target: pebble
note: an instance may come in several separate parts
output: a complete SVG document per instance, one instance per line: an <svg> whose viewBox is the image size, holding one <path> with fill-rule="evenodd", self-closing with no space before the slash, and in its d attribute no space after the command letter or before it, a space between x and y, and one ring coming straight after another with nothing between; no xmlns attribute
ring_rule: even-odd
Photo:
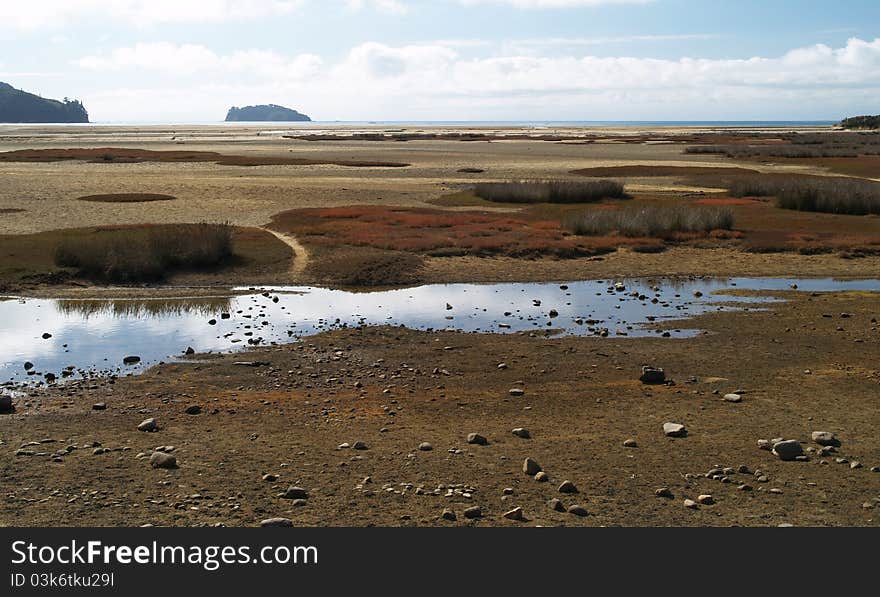
<svg viewBox="0 0 880 597"><path fill-rule="evenodd" d="M533 458L527 457L524 461L522 469L524 473L531 476L535 476L537 474L542 471L542 467Z"/></svg>
<svg viewBox="0 0 880 597"><path fill-rule="evenodd" d="M564 480L558 488L558 493L568 494L579 493L577 488L570 480Z"/></svg>
<svg viewBox="0 0 880 597"><path fill-rule="evenodd" d="M739 394L730 393L732 394L727 394L723 396L723 401L734 403L738 403L742 402L742 396Z"/></svg>
<svg viewBox="0 0 880 597"><path fill-rule="evenodd" d="M7 394L0 394L0 412L8 412L13 410L12 396Z"/></svg>
<svg viewBox="0 0 880 597"><path fill-rule="evenodd" d="M584 506L575 504L571 506L567 509L568 513L581 517L588 516L589 512L587 510Z"/></svg>
<svg viewBox="0 0 880 597"><path fill-rule="evenodd" d="M154 452L150 457L149 463L153 468L172 469L177 468L177 464L176 457L164 452Z"/></svg>
<svg viewBox="0 0 880 597"><path fill-rule="evenodd" d="M193 404L194 405L190 405L184 410L185 414L192 415L197 415L201 414L202 411L201 406Z"/></svg>
<svg viewBox="0 0 880 597"><path fill-rule="evenodd" d="M772 453L784 461L791 461L796 459L804 454L803 449L799 441L795 440L787 440L774 443L773 446Z"/></svg>
<svg viewBox="0 0 880 597"><path fill-rule="evenodd" d="M512 430L512 434L523 439L530 439L531 437L529 430L525 428L515 428Z"/></svg>
<svg viewBox="0 0 880 597"><path fill-rule="evenodd" d="M154 418L148 418L140 423L137 427L138 430L144 432L154 432L158 431L158 424Z"/></svg>
<svg viewBox="0 0 880 597"><path fill-rule="evenodd" d="M471 444L484 446L489 444L487 438L477 433L470 433L467 437L467 443Z"/></svg>
<svg viewBox="0 0 880 597"><path fill-rule="evenodd" d="M131 356L127 356L123 358L123 363L127 365L131 365L139 363L141 360L141 356L132 355Z"/></svg>
<svg viewBox="0 0 880 597"><path fill-rule="evenodd" d="M102 411L107 409L107 404L103 402L99 402L101 403L96 403L92 405L92 409L98 411Z"/></svg>
<svg viewBox="0 0 880 597"><path fill-rule="evenodd" d="M623 442L623 446L629 448L634 448L638 447L638 445L635 439L628 439Z"/></svg>
<svg viewBox="0 0 880 597"><path fill-rule="evenodd" d="M455 512L448 508L443 510L441 517L442 519L450 521L456 521L457 519Z"/></svg>
<svg viewBox="0 0 880 597"><path fill-rule="evenodd" d="M419 444L418 449L421 451L429 451L433 450L433 445L427 442L423 442Z"/></svg>
<svg viewBox="0 0 880 597"><path fill-rule="evenodd" d="M668 422L663 424L663 430L666 436L671 437L685 437L687 434L687 430L685 426L677 423Z"/></svg>
<svg viewBox="0 0 880 597"><path fill-rule="evenodd" d="M713 496L708 494L704 494L697 497L697 502L704 505L711 505L715 503Z"/></svg>
<svg viewBox="0 0 880 597"><path fill-rule="evenodd" d="M859 469L863 467L863 466L860 462L856 461L852 461L850 464L850 469Z"/></svg>
<svg viewBox="0 0 880 597"><path fill-rule="evenodd" d="M686 499L682 502L685 508L694 509L698 509L700 505L696 502L690 499Z"/></svg>
<svg viewBox="0 0 880 597"><path fill-rule="evenodd" d="M277 475L273 474L267 474L263 475L262 480L266 482L273 482L277 481L278 477Z"/></svg>
<svg viewBox="0 0 880 597"><path fill-rule="evenodd" d="M549 481L549 477L546 473L542 471L543 472L538 472L534 477L534 479L538 482L547 482Z"/></svg>
<svg viewBox="0 0 880 597"><path fill-rule="evenodd" d="M509 391L509 395L514 396L523 396L524 394L524 390L520 388L511 388Z"/></svg>
<svg viewBox="0 0 880 597"><path fill-rule="evenodd" d="M521 507L517 507L503 514L504 518L517 521L524 521L525 519L523 510Z"/></svg>
<svg viewBox="0 0 880 597"><path fill-rule="evenodd" d="M352 449L357 450L367 450L368 448L367 444L365 442L361 441L357 441L352 445Z"/></svg>
<svg viewBox="0 0 880 597"><path fill-rule="evenodd" d="M674 498L673 492L667 487L663 487L655 490L655 496L660 497L667 498L671 499Z"/></svg>
<svg viewBox="0 0 880 597"><path fill-rule="evenodd" d="M293 527L293 523L290 519L284 518L271 518L260 521L260 527Z"/></svg>

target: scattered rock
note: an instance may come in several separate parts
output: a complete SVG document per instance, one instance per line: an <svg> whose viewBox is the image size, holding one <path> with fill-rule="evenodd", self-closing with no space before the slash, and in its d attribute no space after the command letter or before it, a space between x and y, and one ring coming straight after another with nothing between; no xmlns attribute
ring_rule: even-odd
<svg viewBox="0 0 880 597"><path fill-rule="evenodd" d="M635 439L628 439L623 442L623 446L629 448L635 448L639 447Z"/></svg>
<svg viewBox="0 0 880 597"><path fill-rule="evenodd" d="M177 464L176 457L165 452L158 452L158 451L151 454L149 462L153 468L169 469L173 469L177 468Z"/></svg>
<svg viewBox="0 0 880 597"><path fill-rule="evenodd" d="M565 480L558 488L558 493L568 494L579 493L577 488L570 480Z"/></svg>
<svg viewBox="0 0 880 597"><path fill-rule="evenodd" d="M538 482L548 482L549 480L549 476L544 472L542 471L537 473L534 477L534 479Z"/></svg>
<svg viewBox="0 0 880 597"><path fill-rule="evenodd" d="M677 423L668 422L663 424L663 430L665 435L669 437L673 437L678 438L687 436L687 430L685 426Z"/></svg>
<svg viewBox="0 0 880 597"><path fill-rule="evenodd" d="M362 441L356 441L351 447L355 450L359 450L363 451L368 449L368 447L366 443Z"/></svg>
<svg viewBox="0 0 880 597"><path fill-rule="evenodd" d="M548 501L548 506L553 510L559 512L565 512L566 509L562 501L557 498L553 498Z"/></svg>
<svg viewBox="0 0 880 597"><path fill-rule="evenodd" d="M477 433L470 433L467 437L467 443L471 444L484 446L489 444L487 438Z"/></svg>
<svg viewBox="0 0 880 597"><path fill-rule="evenodd" d="M13 405L12 396L7 394L0 394L0 412L5 413L13 411Z"/></svg>
<svg viewBox="0 0 880 597"><path fill-rule="evenodd" d="M197 415L201 414L202 410L200 406L193 404L195 405L190 405L186 408L184 412L189 415Z"/></svg>
<svg viewBox="0 0 880 597"><path fill-rule="evenodd" d="M482 509L478 506L474 506L464 510L463 514L464 514L465 518L472 519L482 518Z"/></svg>
<svg viewBox="0 0 880 597"><path fill-rule="evenodd" d="M262 480L266 482L273 482L277 481L278 477L277 475L269 473L270 474L267 474L263 475Z"/></svg>
<svg viewBox="0 0 880 597"><path fill-rule="evenodd" d="M126 365L133 365L141 362L141 356L131 355L131 356L127 356L123 358L123 363Z"/></svg>
<svg viewBox="0 0 880 597"><path fill-rule="evenodd" d="M290 499L294 500L299 499L308 499L308 492L304 489L300 487L295 486L291 486L280 496L285 499Z"/></svg>
<svg viewBox="0 0 880 597"><path fill-rule="evenodd" d="M293 527L293 523L290 519L284 518L273 518L265 519L260 522L260 527Z"/></svg>
<svg viewBox="0 0 880 597"><path fill-rule="evenodd" d="M532 458L529 457L524 460L522 471L529 476L533 476L537 474L542 471L542 467Z"/></svg>
<svg viewBox="0 0 880 597"><path fill-rule="evenodd" d="M567 509L568 513L581 517L588 516L589 512L587 510L584 506L575 504L576 505L572 505Z"/></svg>
<svg viewBox="0 0 880 597"><path fill-rule="evenodd" d="M520 388L511 388L509 391L509 395L518 397L519 396L523 396L524 394L524 390Z"/></svg>
<svg viewBox="0 0 880 597"><path fill-rule="evenodd" d="M674 498L673 492L667 487L662 487L655 490L655 496L660 497L671 499Z"/></svg>
<svg viewBox="0 0 880 597"><path fill-rule="evenodd" d="M444 509L440 517L448 521L456 521L457 519L455 512L448 508Z"/></svg>
<svg viewBox="0 0 880 597"><path fill-rule="evenodd" d="M418 449L421 451L432 451L433 449L433 445L427 442L423 442L419 444Z"/></svg>
<svg viewBox="0 0 880 597"><path fill-rule="evenodd" d="M694 509L698 509L700 505L696 502L690 499L686 499L682 502L685 508Z"/></svg>
<svg viewBox="0 0 880 597"><path fill-rule="evenodd" d="M731 393L723 396L723 400L727 402L736 403L742 402L742 396L739 394Z"/></svg>
<svg viewBox="0 0 880 597"><path fill-rule="evenodd" d="M530 439L531 437L529 430L525 428L516 428L512 430L512 434L523 439Z"/></svg>
<svg viewBox="0 0 880 597"><path fill-rule="evenodd" d="M666 383L665 371L661 368L657 368L649 366L642 366L642 373L639 379L644 384L653 385Z"/></svg>
<svg viewBox="0 0 880 597"><path fill-rule="evenodd" d="M703 505L711 505L715 503L713 496L708 494L704 494L697 497L696 501Z"/></svg>
<svg viewBox="0 0 880 597"><path fill-rule="evenodd" d="M787 440L774 443L773 446L772 453L784 461L790 461L795 460L804 454L803 449L799 441L795 440Z"/></svg>
<svg viewBox="0 0 880 597"><path fill-rule="evenodd" d="M137 427L138 430L144 432L156 432L159 428L157 423L154 418L148 418L140 423Z"/></svg>
<svg viewBox="0 0 880 597"><path fill-rule="evenodd" d="M103 402L99 402L92 405L92 409L98 411L102 411L107 409L107 404Z"/></svg>
<svg viewBox="0 0 880 597"><path fill-rule="evenodd" d="M822 446L829 447L838 447L841 443L834 433L825 431L814 431L811 435L812 441Z"/></svg>
<svg viewBox="0 0 880 597"><path fill-rule="evenodd" d="M504 518L517 521L524 521L525 519L523 510L521 507L517 507L503 514Z"/></svg>

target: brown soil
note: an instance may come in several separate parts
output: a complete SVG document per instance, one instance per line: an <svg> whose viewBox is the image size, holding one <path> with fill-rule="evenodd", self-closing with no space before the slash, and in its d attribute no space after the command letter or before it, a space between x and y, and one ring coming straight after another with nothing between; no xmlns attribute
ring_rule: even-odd
<svg viewBox="0 0 880 597"><path fill-rule="evenodd" d="M97 163L123 163L168 162L186 163L193 162L211 162L221 165L241 166L314 165L328 164L352 167L407 167L407 163L352 160L321 160L302 158L241 156L227 155L205 151L155 151L140 149L116 148L74 148L70 149L28 149L0 153L0 161L13 162L51 162L76 160Z"/></svg>
<svg viewBox="0 0 880 597"><path fill-rule="evenodd" d="M395 328L337 330L296 344L227 357L208 356L187 364L164 364L139 377L71 384L16 400L16 414L0 416L0 471L5 489L0 525L254 525L266 517L284 516L306 526L779 526L877 526L880 475L869 469L880 464L880 337L876 296L857 293L822 294L785 293L791 301L766 311L710 314L690 323L712 332L689 340L587 339L416 332ZM798 438L811 453L809 462L784 462L757 447L757 439ZM173 444L179 469L157 470L135 455ZM821 458L809 438L814 430L833 431L843 442L837 453ZM675 386L643 386L636 380L643 363L664 367ZM551 480L541 484L521 472L525 457L536 458ZM547 502L552 498L587 508L586 518L553 511ZM307 504L298 507L278 495L293 484L308 490ZM661 428L666 421L686 424L688 437L666 438ZM688 510L682 500L711 494L715 503ZM137 424L155 416L161 429L156 433L137 432ZM484 517L471 522L463 517L464 508L480 505ZM503 513L520 505L527 522L505 520ZM727 467L727 483L705 477L708 470ZM560 494L556 489L564 479L574 482L578 494ZM721 401L722 394L745 389L740 404ZM468 445L467 433L484 434L489 446ZM365 441L368 450L336 449L339 444ZM512 436L514 427L527 427L533 439ZM456 523L440 518L445 507L457 512ZM190 404L201 405L202 415L184 414ZM238 361L266 362L262 367L233 366ZM661 486L670 489L673 499L654 496ZM76 447L53 463L51 453ZM524 397L509 396L512 386L525 389ZM418 451L420 442L431 442L434 451ZM96 401L108 404L105 411L91 410ZM279 475L277 481L263 481L263 474ZM96 441L109 452L95 454ZM639 447L622 446L631 437Z"/></svg>
<svg viewBox="0 0 880 597"><path fill-rule="evenodd" d="M158 194L146 194L129 193L125 194L109 194L91 195L77 198L81 201L104 203L142 203L160 201L168 201L177 199L173 196Z"/></svg>

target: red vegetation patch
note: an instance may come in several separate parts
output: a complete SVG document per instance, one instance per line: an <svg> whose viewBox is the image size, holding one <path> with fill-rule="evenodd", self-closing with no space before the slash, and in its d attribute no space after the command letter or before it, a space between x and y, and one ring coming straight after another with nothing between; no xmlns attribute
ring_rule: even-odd
<svg viewBox="0 0 880 597"><path fill-rule="evenodd" d="M550 256L564 258L594 255L614 251L619 245L643 243L645 239L625 239L613 237L585 238L573 236L564 231L558 221L536 220L504 214L494 214L472 211L457 212L421 208L398 208L383 206L349 206L351 207L295 209L273 216L271 228L297 235L307 244L322 246L362 246L438 256L460 255Z"/></svg>
<svg viewBox="0 0 880 597"><path fill-rule="evenodd" d="M91 195L78 198L79 201L109 203L140 203L145 202L168 201L176 199L175 197L169 195L155 194L145 194L132 193L128 194L107 194Z"/></svg>
<svg viewBox="0 0 880 597"><path fill-rule="evenodd" d="M219 165L246 166L290 165L333 165L353 167L405 167L409 165L404 163L351 160L319 160L303 158L224 155L216 152L198 151L157 151L122 148L100 148L94 149L74 148L72 149L60 149L20 150L0 153L0 161L19 162L50 162L76 160L98 163L187 162L213 162Z"/></svg>

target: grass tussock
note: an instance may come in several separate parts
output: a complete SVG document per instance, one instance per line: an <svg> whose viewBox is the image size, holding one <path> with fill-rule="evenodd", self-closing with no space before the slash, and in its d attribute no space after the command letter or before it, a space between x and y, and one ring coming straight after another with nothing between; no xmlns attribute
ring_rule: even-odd
<svg viewBox="0 0 880 597"><path fill-rule="evenodd" d="M79 276L101 282L130 283L157 281L176 271L195 271L213 268L226 264L233 257L232 225L201 223L164 225L139 228L122 228L97 230L93 235L60 241L55 252L55 265L76 269Z"/></svg>
<svg viewBox="0 0 880 597"><path fill-rule="evenodd" d="M777 206L786 209L805 211L855 215L880 214L880 183L842 178L809 180L801 177L749 177L734 181L729 190L733 197L776 197Z"/></svg>
<svg viewBox="0 0 880 597"><path fill-rule="evenodd" d="M482 183L476 185L474 191L477 196L488 201L506 203L589 203L607 199L622 199L627 197L623 183L610 180L593 180L589 181L526 181Z"/></svg>
<svg viewBox="0 0 880 597"><path fill-rule="evenodd" d="M649 206L645 207L607 210L593 210L570 217L567 223L568 228L575 234L586 236L604 236L614 234L626 237L643 237L669 239L680 233L701 233L706 234L718 230L731 230L734 225L734 216L732 210L724 207L692 206Z"/></svg>

